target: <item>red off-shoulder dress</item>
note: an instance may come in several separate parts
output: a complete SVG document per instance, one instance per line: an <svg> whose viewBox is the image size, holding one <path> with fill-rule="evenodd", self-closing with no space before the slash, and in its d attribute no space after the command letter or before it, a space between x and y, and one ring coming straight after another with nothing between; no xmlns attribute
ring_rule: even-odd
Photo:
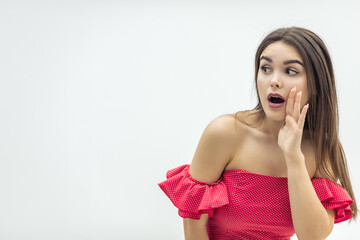
<svg viewBox="0 0 360 240"><path fill-rule="evenodd" d="M207 230L209 239L234 240L236 239L257 240L261 239L266 240L289 240L291 236L295 233L292 221L290 203L286 177L277 177L258 174L239 169L225 170L220 179L215 183L202 182L192 178L189 172L190 164L186 164L168 171L166 177L168 179L158 184L160 187L178 209L178 214L184 218L200 219L201 214L206 213L210 215L207 224ZM354 202L342 186L327 179L323 178L312 178L312 183L319 199L325 208L335 210L335 218L334 223L338 223L349 219L351 215L351 210L350 205Z"/></svg>

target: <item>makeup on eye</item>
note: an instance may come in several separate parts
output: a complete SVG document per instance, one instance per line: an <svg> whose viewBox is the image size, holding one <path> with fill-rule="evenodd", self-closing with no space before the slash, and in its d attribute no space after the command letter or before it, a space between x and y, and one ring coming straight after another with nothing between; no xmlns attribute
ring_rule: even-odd
<svg viewBox="0 0 360 240"><path fill-rule="evenodd" d="M281 63L286 66L292 64L292 65L294 64L301 65L298 67L302 68L300 67L304 68L304 64L299 60L295 59L290 59L292 60L286 60ZM289 67L285 69L285 73L286 73L289 75L294 75L299 74L299 71L298 71L293 68L289 68ZM271 64L274 61L269 57L264 55L260 57L260 61L262 62L265 61ZM262 69L264 73L268 73L271 69L268 65L262 65L261 67L261 71Z"/></svg>
<svg viewBox="0 0 360 240"><path fill-rule="evenodd" d="M270 68L267 66L262 66L260 67L263 72L268 73L267 69L268 70L270 71Z"/></svg>
<svg viewBox="0 0 360 240"><path fill-rule="evenodd" d="M292 68L286 68L284 72L289 75L294 75L299 74L299 72ZM269 73L271 70L271 68L267 65L264 65L260 66L260 69L265 73Z"/></svg>
<svg viewBox="0 0 360 240"><path fill-rule="evenodd" d="M299 73L299 72L295 70L290 68L286 68L285 72L289 74L290 75L295 75ZM291 72L289 71L294 72L292 74L288 72Z"/></svg>

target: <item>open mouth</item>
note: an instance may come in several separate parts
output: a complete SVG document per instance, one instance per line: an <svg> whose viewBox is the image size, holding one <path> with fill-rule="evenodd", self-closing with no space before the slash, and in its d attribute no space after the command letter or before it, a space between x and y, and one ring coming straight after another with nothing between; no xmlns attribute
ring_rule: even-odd
<svg viewBox="0 0 360 240"><path fill-rule="evenodd" d="M269 98L270 102L275 103L279 103L277 104L285 102L285 100L279 97L273 96Z"/></svg>
<svg viewBox="0 0 360 240"><path fill-rule="evenodd" d="M283 105L285 101L284 97L283 97L279 94L275 93L271 93L269 94L267 99L268 99L269 106L272 108L279 108Z"/></svg>

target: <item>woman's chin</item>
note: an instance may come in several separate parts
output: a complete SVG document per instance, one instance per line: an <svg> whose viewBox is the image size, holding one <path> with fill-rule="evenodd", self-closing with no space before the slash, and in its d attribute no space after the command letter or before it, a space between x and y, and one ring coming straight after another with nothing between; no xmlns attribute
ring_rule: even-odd
<svg viewBox="0 0 360 240"><path fill-rule="evenodd" d="M269 113L265 112L266 118L273 121L280 122L284 122L285 120L285 113Z"/></svg>

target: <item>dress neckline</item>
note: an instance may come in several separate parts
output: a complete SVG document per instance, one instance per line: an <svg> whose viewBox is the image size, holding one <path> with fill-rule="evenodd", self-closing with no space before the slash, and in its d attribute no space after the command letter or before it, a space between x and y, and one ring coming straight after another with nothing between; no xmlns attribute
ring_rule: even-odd
<svg viewBox="0 0 360 240"><path fill-rule="evenodd" d="M230 172L241 172L254 175L262 177L264 177L276 179L287 179L285 180L289 179L287 177L273 176L261 174L252 172L247 170L241 169L230 169L223 171L223 173ZM324 179L328 181L332 181L326 178L316 177L314 177L310 180L315 180Z"/></svg>
<svg viewBox="0 0 360 240"><path fill-rule="evenodd" d="M242 172L250 174L259 176L264 177L272 178L281 179L288 179L287 177L273 176L261 174L252 172L247 170L241 169L227 169L229 170L225 170L224 173L229 172Z"/></svg>

